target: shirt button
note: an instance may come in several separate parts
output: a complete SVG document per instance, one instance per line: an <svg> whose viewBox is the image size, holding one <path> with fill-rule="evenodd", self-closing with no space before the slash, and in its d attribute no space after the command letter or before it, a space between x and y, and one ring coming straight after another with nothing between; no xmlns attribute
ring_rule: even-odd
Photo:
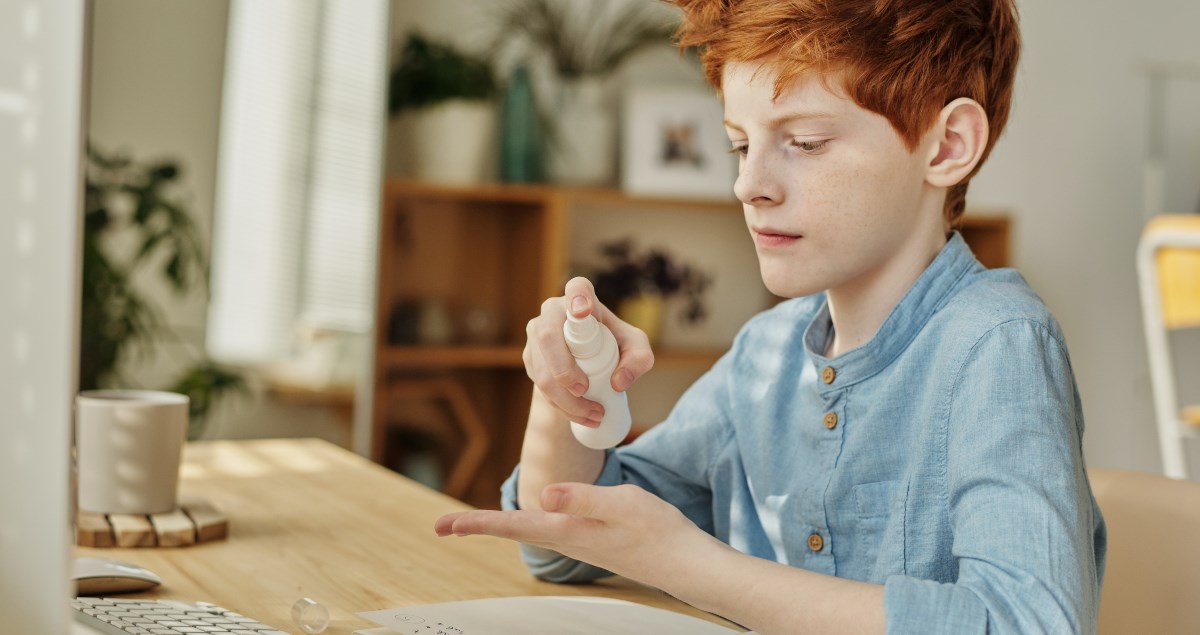
<svg viewBox="0 0 1200 635"><path fill-rule="evenodd" d="M827 429L832 430L835 428L838 422L838 415L834 412L829 412L824 415L824 425Z"/></svg>
<svg viewBox="0 0 1200 635"><path fill-rule="evenodd" d="M831 367L825 367L822 372L822 381L827 384L832 384L836 377L836 371Z"/></svg>
<svg viewBox="0 0 1200 635"><path fill-rule="evenodd" d="M808 545L811 550L815 552L821 551L823 547L823 538L817 533L813 533L808 538Z"/></svg>

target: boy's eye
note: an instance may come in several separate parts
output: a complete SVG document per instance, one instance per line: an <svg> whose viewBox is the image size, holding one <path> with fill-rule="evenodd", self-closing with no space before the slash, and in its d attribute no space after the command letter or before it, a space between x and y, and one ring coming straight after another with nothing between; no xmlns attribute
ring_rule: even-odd
<svg viewBox="0 0 1200 635"><path fill-rule="evenodd" d="M814 141L793 140L793 145L805 153L810 154L814 154L822 150L828 142L828 140Z"/></svg>
<svg viewBox="0 0 1200 635"><path fill-rule="evenodd" d="M732 154L736 154L740 156L746 156L748 149L748 144L744 143L735 143L729 152Z"/></svg>

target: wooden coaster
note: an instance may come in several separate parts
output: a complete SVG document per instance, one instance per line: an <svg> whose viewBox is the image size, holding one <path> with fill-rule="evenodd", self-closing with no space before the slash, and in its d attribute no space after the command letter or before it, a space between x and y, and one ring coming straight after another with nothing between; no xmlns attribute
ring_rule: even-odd
<svg viewBox="0 0 1200 635"><path fill-rule="evenodd" d="M76 545L102 548L113 547L177 547L224 539L228 534L228 519L214 507L202 500L183 500L179 509L170 512L148 515L101 514L79 510L76 519Z"/></svg>

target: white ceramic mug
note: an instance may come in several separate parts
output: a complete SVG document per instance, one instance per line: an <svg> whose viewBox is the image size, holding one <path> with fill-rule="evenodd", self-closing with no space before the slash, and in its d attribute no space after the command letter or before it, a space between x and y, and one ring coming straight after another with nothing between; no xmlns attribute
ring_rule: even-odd
<svg viewBox="0 0 1200 635"><path fill-rule="evenodd" d="M187 435L189 398L184 395L170 392L127 390L94 390L81 392L76 401L76 454L78 477L78 505L81 510L100 513L143 514L166 512L176 509L178 480L182 447Z"/></svg>

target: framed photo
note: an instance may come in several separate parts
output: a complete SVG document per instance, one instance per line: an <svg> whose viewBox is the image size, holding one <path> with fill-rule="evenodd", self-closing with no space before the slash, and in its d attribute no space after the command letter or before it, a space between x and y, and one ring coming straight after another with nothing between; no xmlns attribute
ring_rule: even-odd
<svg viewBox="0 0 1200 635"><path fill-rule="evenodd" d="M629 89L624 102L622 132L622 159L621 180L623 189L632 193L669 196L733 199L733 185L737 169L737 158L729 152L730 145L722 123L723 109L716 95L702 89L634 86Z"/></svg>

